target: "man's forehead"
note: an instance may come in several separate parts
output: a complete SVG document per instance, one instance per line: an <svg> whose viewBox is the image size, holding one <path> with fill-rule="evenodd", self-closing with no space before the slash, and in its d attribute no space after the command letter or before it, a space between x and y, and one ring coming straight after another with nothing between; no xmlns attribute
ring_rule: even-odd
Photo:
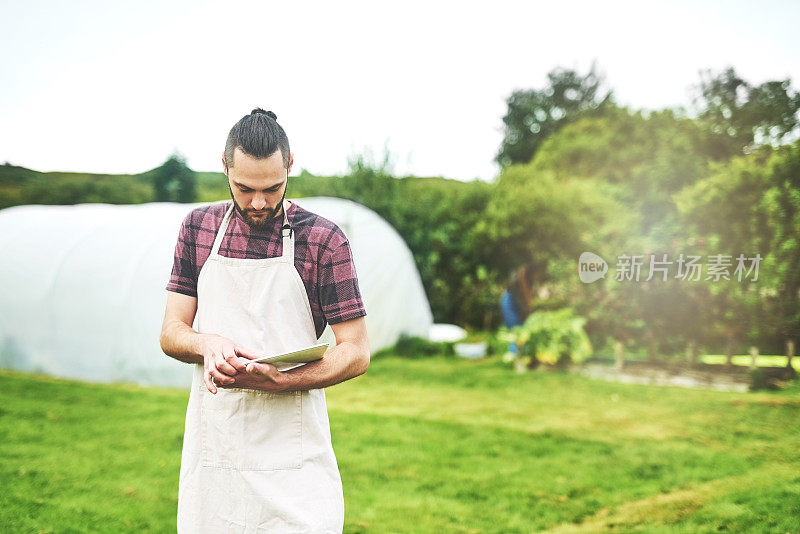
<svg viewBox="0 0 800 534"><path fill-rule="evenodd" d="M230 178L236 182L255 188L268 187L281 181L286 178L286 169L283 165L283 161L279 152L267 158L254 158L245 154L234 155L234 161L229 171Z"/></svg>
<svg viewBox="0 0 800 534"><path fill-rule="evenodd" d="M284 168L282 151L279 147L276 151L266 158L259 158L249 154L245 153L241 147L236 147L233 153L233 166L242 165L272 165Z"/></svg>

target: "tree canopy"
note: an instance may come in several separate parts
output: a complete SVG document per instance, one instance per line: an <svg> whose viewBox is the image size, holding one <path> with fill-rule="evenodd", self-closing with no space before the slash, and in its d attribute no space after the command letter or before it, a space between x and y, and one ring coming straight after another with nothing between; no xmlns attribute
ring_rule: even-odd
<svg viewBox="0 0 800 534"><path fill-rule="evenodd" d="M593 65L588 74L582 76L572 69L557 68L547 74L548 84L542 89L530 89L514 91L507 100L507 112L503 119L505 129L503 142L495 159L503 167L513 164L530 162L544 141L565 125L579 118L600 109L606 104L612 102L612 91L604 89L602 77L596 73Z"/></svg>

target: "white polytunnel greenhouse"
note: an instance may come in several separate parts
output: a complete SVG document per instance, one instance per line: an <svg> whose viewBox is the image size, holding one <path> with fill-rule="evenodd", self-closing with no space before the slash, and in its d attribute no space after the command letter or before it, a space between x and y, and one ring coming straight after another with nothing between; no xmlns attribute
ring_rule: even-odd
<svg viewBox="0 0 800 534"><path fill-rule="evenodd" d="M97 382L120 382L187 387L191 382L191 366L164 355L159 340L178 230L189 211L203 204L151 203L139 205L82 204L73 206L26 205L0 210L0 367ZM297 204L338 224L349 240L367 313L366 322L372 352L393 345L401 334L427 337L433 317L411 253L398 233L376 213L357 203L333 197L298 198ZM320 339L336 344L330 326Z"/></svg>

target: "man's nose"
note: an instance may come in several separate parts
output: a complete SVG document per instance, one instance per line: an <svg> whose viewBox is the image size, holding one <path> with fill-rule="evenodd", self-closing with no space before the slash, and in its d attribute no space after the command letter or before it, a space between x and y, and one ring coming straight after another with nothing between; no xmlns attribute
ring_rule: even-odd
<svg viewBox="0 0 800 534"><path fill-rule="evenodd" d="M263 210L267 205L266 196L261 193L256 193L251 203L254 210Z"/></svg>

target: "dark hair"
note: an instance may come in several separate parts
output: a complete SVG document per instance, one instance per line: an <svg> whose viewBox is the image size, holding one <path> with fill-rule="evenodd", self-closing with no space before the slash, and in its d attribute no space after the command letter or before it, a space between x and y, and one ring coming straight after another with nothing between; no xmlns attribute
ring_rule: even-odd
<svg viewBox="0 0 800 534"><path fill-rule="evenodd" d="M246 154L259 159L269 157L277 151L281 151L284 167L288 169L290 154L288 138L284 130L277 122L277 115L271 111L266 111L260 108L254 108L250 114L243 117L232 127L228 135L225 147L224 155L226 166L232 169L234 150L239 147Z"/></svg>

